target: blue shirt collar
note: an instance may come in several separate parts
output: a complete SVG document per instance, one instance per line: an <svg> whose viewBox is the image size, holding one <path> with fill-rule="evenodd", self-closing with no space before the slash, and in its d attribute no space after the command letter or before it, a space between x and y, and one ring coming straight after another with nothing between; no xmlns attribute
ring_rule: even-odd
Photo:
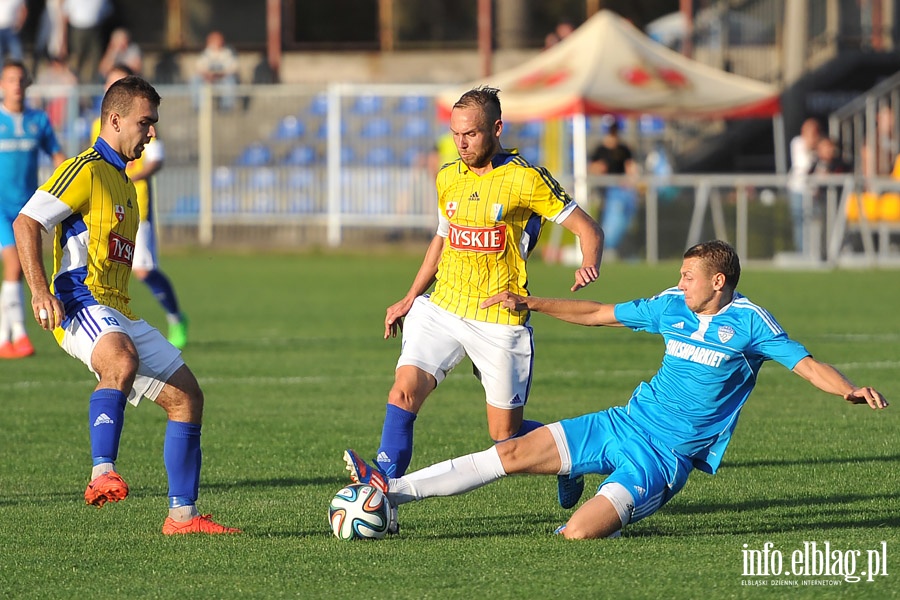
<svg viewBox="0 0 900 600"><path fill-rule="evenodd" d="M126 166L126 162L121 158L117 152L113 150L103 138L98 137L93 146L98 152L104 160L119 170L124 170Z"/></svg>

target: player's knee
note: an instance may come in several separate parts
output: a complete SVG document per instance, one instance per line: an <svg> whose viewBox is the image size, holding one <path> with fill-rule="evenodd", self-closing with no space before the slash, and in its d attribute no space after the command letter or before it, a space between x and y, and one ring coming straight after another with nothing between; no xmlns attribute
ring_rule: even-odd
<svg viewBox="0 0 900 600"><path fill-rule="evenodd" d="M598 532L586 529L570 522L566 526L560 533L565 539L575 540L594 539L601 537Z"/></svg>
<svg viewBox="0 0 900 600"><path fill-rule="evenodd" d="M424 398L418 399L414 391L395 385L390 391L388 395L388 403L409 412L418 413Z"/></svg>
<svg viewBox="0 0 900 600"><path fill-rule="evenodd" d="M497 452L506 472L510 474L519 472L526 467L526 452L522 442L522 438L513 438L497 443L496 446Z"/></svg>
<svg viewBox="0 0 900 600"><path fill-rule="evenodd" d="M113 354L111 353L105 355L102 359L102 364L95 364L95 369L103 380L121 382L127 383L133 381L139 366L139 360L136 354L127 350Z"/></svg>

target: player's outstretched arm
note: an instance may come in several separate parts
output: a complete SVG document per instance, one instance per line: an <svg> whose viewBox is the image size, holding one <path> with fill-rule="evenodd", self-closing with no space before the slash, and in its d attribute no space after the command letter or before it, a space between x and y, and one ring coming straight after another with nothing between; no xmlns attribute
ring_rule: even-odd
<svg viewBox="0 0 900 600"><path fill-rule="evenodd" d="M887 407L888 403L882 394L873 388L868 386L860 387L853 384L849 379L833 366L819 361L808 355L794 367L793 371L821 390L833 394L843 397L846 401L856 404L866 404L875 409L882 409Z"/></svg>
<svg viewBox="0 0 900 600"><path fill-rule="evenodd" d="M445 238L439 235L435 235L426 251L423 261L411 286L404 298L388 307L386 311L384 335L384 339L396 337L402 329L402 319L408 313L417 297L427 291L434 282L443 250Z"/></svg>
<svg viewBox="0 0 900 600"><path fill-rule="evenodd" d="M575 273L575 284L570 288L573 292L587 286L598 278L602 257L604 238L604 234L599 224L578 206L561 224L578 237L583 258L582 265Z"/></svg>
<svg viewBox="0 0 900 600"><path fill-rule="evenodd" d="M561 299L542 298L533 296L522 296L506 291L497 294L483 301L480 307L485 308L498 304L511 311L531 311L540 312L564 321L585 326L621 326L614 315L614 305L585 300Z"/></svg>

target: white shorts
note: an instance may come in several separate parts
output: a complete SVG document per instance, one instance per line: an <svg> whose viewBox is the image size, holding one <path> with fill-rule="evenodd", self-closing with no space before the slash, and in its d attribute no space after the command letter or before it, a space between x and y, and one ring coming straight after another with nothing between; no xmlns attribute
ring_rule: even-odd
<svg viewBox="0 0 900 600"><path fill-rule="evenodd" d="M533 332L529 325L514 325L487 323L462 318L435 305L425 296L419 296L404 320L401 353L397 367L408 365L414 366L434 376L438 385L467 354L475 367L475 373L485 390L487 404L502 409L516 409L526 404L530 390L533 365Z"/></svg>
<svg viewBox="0 0 900 600"><path fill-rule="evenodd" d="M109 333L117 332L126 334L133 342L138 352L139 364L133 387L128 396L128 401L137 406L143 396L155 401L168 379L184 364L180 350L171 345L161 333L143 320L130 320L114 309L103 305L95 305L84 308L74 315L66 328L60 345L68 354L82 361L97 376L91 362L91 357L94 349L101 337Z"/></svg>
<svg viewBox="0 0 900 600"><path fill-rule="evenodd" d="M158 264L157 257L155 228L152 222L145 220L140 220L136 236L132 265L133 269L149 271L155 270Z"/></svg>

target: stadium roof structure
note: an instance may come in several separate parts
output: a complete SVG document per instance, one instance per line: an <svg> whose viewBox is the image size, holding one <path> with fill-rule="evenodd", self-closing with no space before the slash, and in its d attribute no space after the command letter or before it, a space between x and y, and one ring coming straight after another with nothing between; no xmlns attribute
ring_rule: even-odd
<svg viewBox="0 0 900 600"><path fill-rule="evenodd" d="M780 90L774 86L714 68L688 58L651 39L625 19L608 10L600 10L562 41L519 66L469 84L464 88L449 89L438 97L439 110L446 116L453 104L465 90L482 84L500 89L505 121L537 120L581 114L588 115L612 113L622 115L650 114L665 118L731 119L768 118L780 114Z"/></svg>

